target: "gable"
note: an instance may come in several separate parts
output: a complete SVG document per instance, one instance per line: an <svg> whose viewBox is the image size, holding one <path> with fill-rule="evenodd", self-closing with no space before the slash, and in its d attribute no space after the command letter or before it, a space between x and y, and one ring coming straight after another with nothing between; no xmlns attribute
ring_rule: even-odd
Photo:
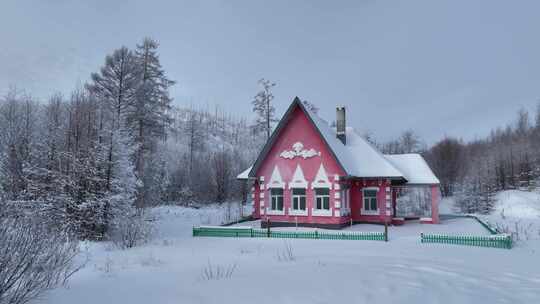
<svg viewBox="0 0 540 304"><path fill-rule="evenodd" d="M278 155L283 158L293 160L301 158L305 160L318 157L321 157L328 161L333 162L332 166L338 166L339 175L347 175L346 171L322 134L298 97L295 97L295 99L281 119L267 142L258 156L248 175L251 177L260 176L260 169L264 164L272 159L276 160L276 154L277 150L281 149Z"/></svg>
<svg viewBox="0 0 540 304"><path fill-rule="evenodd" d="M301 181L313 181L323 163L325 171L330 177L335 175L344 176L346 174L318 130L300 106L294 106L292 110L284 117L280 123L286 122L287 123L277 128L273 135L273 139L268 142L272 145L268 147L266 154L261 153L258 168L256 162L249 176L264 176L268 178L272 175L275 167L277 167L285 183L295 182L295 178Z"/></svg>

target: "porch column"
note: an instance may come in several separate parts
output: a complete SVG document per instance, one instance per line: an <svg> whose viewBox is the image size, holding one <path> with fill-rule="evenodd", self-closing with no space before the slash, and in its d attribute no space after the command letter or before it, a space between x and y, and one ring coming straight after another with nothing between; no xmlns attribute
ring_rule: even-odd
<svg viewBox="0 0 540 304"><path fill-rule="evenodd" d="M434 224L438 224L439 222L439 211L438 207L440 199L439 190L438 185L432 185L431 188L431 196L432 200L431 205L432 223Z"/></svg>

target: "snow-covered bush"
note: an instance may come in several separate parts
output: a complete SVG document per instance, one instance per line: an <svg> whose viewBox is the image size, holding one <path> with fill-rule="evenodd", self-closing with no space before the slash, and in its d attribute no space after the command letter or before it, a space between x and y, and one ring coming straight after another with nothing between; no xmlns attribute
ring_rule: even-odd
<svg viewBox="0 0 540 304"><path fill-rule="evenodd" d="M132 214L119 219L118 217L116 225L110 229L110 239L117 248L124 249L128 249L148 243L152 238L154 234L154 228L152 224L143 217L145 216L138 214Z"/></svg>
<svg viewBox="0 0 540 304"><path fill-rule="evenodd" d="M0 218L0 304L22 304L37 298L45 292L60 285L64 285L71 276L84 266L84 264L75 264L75 259L79 252L78 242L65 234L50 230L44 225L35 221L21 218Z"/></svg>

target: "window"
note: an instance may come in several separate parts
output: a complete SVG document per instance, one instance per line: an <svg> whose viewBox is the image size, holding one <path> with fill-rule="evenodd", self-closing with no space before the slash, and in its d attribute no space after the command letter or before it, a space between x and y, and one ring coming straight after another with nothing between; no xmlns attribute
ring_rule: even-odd
<svg viewBox="0 0 540 304"><path fill-rule="evenodd" d="M315 209L320 210L330 210L330 200L329 189L327 188L316 188L315 191Z"/></svg>
<svg viewBox="0 0 540 304"><path fill-rule="evenodd" d="M272 188L271 190L270 188L271 204L271 210L282 211L283 211L283 189L279 188Z"/></svg>
<svg viewBox="0 0 540 304"><path fill-rule="evenodd" d="M300 210L305 211L306 209L306 189L298 188L293 188L292 193L292 209L295 210Z"/></svg>
<svg viewBox="0 0 540 304"><path fill-rule="evenodd" d="M377 197L378 189L364 189L363 192L363 210L362 210L364 214L378 214Z"/></svg>

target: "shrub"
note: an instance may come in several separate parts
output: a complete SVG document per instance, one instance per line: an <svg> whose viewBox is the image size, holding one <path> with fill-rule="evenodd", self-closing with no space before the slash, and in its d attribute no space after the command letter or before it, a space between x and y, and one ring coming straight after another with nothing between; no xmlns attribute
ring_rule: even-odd
<svg viewBox="0 0 540 304"><path fill-rule="evenodd" d="M0 222L0 304L23 304L37 298L45 292L60 285L64 285L70 277L84 266L84 264L75 265L74 261L79 252L78 240L71 238L68 234L49 230L45 225L34 220L19 218L2 218Z"/></svg>
<svg viewBox="0 0 540 304"><path fill-rule="evenodd" d="M116 247L123 249L127 249L142 245L150 242L154 233L153 225L149 221L145 220L144 216L139 214L132 214L127 216L120 218L115 225L111 228L110 235L110 239Z"/></svg>

